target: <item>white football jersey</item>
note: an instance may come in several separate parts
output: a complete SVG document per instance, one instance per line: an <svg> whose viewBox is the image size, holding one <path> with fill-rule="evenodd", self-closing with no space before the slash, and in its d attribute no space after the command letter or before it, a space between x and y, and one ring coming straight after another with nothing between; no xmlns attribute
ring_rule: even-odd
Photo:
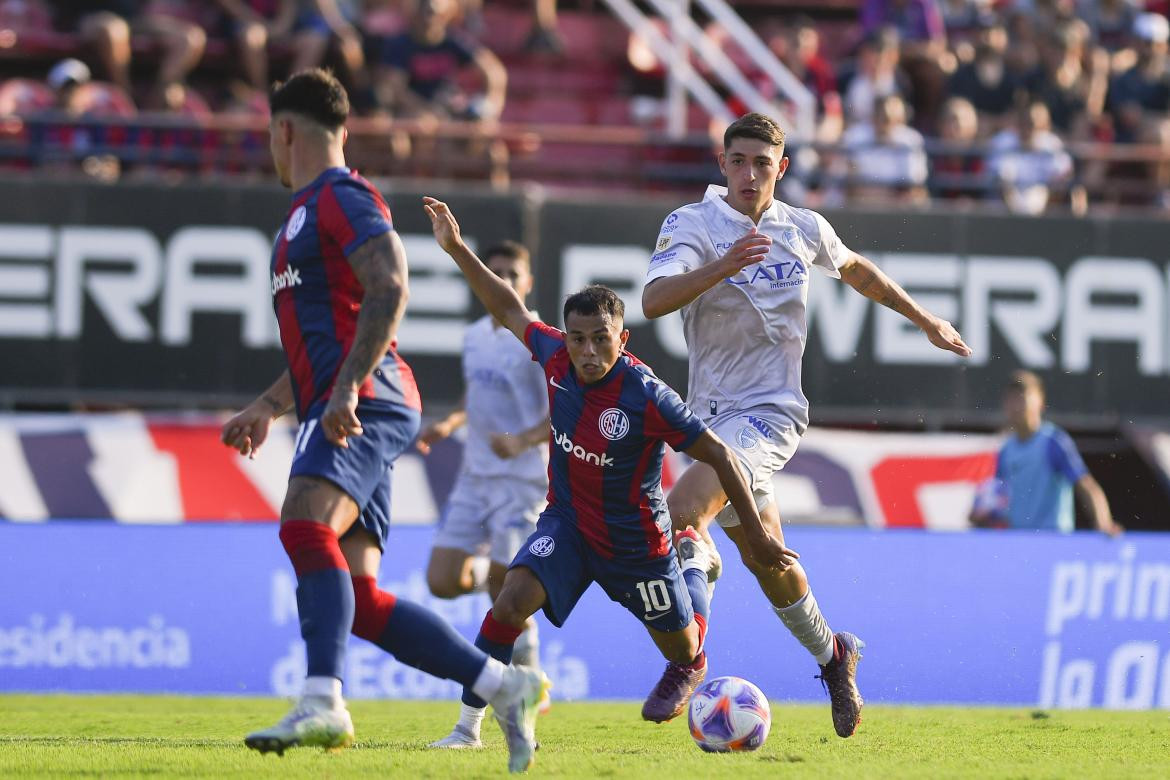
<svg viewBox="0 0 1170 780"><path fill-rule="evenodd" d="M801 363L807 337L806 308L811 265L832 276L840 278L838 268L850 254L828 222L819 214L774 200L756 228L774 241L766 258L711 288L681 310L689 360L687 405L704 420L724 412L770 405L791 419L801 433L808 424L808 402L801 388ZM710 186L702 202L686 205L669 215L662 226L646 277L646 284L664 277L684 273L719 259L754 226L750 218L727 205L725 187Z"/></svg>
<svg viewBox="0 0 1170 780"><path fill-rule="evenodd" d="M530 351L507 328L493 326L491 316L485 316L468 326L465 332L463 350L463 370L466 390L467 438L463 459L463 471L474 476L505 477L543 483L547 478L547 444L530 449L513 459L500 459L490 448L490 437L497 433L517 433L531 428L548 416L548 397L543 368L533 360Z"/></svg>

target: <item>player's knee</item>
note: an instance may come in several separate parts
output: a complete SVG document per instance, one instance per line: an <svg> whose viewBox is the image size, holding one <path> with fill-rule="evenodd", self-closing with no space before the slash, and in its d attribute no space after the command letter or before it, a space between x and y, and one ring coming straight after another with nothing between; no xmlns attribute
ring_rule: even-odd
<svg viewBox="0 0 1170 780"><path fill-rule="evenodd" d="M512 627L522 629L531 615L530 611L525 608L525 600L514 590L505 587L493 603L492 614L496 621Z"/></svg>
<svg viewBox="0 0 1170 780"><path fill-rule="evenodd" d="M470 592L470 588L465 588L458 578L449 572L432 569L427 570L427 584L432 595L438 598L447 599L453 599Z"/></svg>

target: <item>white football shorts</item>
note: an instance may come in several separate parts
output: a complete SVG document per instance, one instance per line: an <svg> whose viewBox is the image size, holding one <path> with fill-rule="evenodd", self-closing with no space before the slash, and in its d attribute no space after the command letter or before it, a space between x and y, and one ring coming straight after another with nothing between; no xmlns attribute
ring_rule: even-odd
<svg viewBox="0 0 1170 780"><path fill-rule="evenodd" d="M546 506L547 484L507 478L474 476L462 472L457 479L444 510L433 544L437 547L460 549L471 555L485 555L492 561L508 565L534 529L538 518Z"/></svg>
<svg viewBox="0 0 1170 780"><path fill-rule="evenodd" d="M761 510L774 500L772 475L782 469L798 448L801 434L789 418L768 407L757 407L749 410L727 412L705 421L715 434L728 445L740 460L742 470L755 498L757 507ZM729 502L716 516L716 520L723 528L739 526L741 520Z"/></svg>

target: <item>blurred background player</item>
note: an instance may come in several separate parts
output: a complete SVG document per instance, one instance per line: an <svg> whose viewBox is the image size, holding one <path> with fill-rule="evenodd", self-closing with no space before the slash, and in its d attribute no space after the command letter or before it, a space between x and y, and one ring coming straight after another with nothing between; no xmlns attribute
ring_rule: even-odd
<svg viewBox="0 0 1170 780"><path fill-rule="evenodd" d="M934 345L965 357L971 353L951 324L927 312L869 260L846 248L822 215L774 200L775 185L788 167L782 130L771 118L753 112L728 126L718 163L728 186L709 186L704 201L679 208L665 219L650 264L642 299L645 316L656 319L681 309L689 358L688 405L733 449L752 485L767 534L781 541L783 536L771 478L792 457L808 424L808 402L801 389L800 370L807 334L806 306L811 264L918 324ZM780 620L816 659L832 701L833 723L839 736L849 737L857 730L862 702L855 681L860 642L853 634L831 632L799 564L783 570L759 562L752 543L714 473L703 463L694 463L684 472L669 494L670 513L677 531L693 526L705 534L711 521L716 519L737 546L744 563L755 576Z"/></svg>
<svg viewBox="0 0 1170 780"><path fill-rule="evenodd" d="M1035 373L1021 370L1014 372L1004 391L1003 410L1012 434L997 456L995 482L1001 502L978 501L971 515L971 524L982 527L1005 526L1009 528L1069 532L1075 529L1073 501L1074 491L1095 529L1110 535L1120 533L1123 529L1113 519L1108 502L1098 482L1088 471L1071 438L1064 430L1043 418L1045 399L1043 383Z"/></svg>
<svg viewBox="0 0 1170 780"><path fill-rule="evenodd" d="M433 445L466 425L467 433L461 469L442 516L427 569L427 583L433 595L452 599L478 589L475 573L476 556L488 556L487 589L492 600L498 595L509 563L533 531L547 496L547 444L549 436L548 400L544 373L526 348L490 313L468 326L464 335L462 362L465 386L464 404L422 431L416 446L427 455ZM524 301L533 287L529 252L521 245L510 240L485 251L485 265ZM449 737L433 744L437 747L481 747L480 728L484 710L465 701L461 720ZM539 668L539 648L536 622L531 618L515 645L512 663Z"/></svg>
<svg viewBox="0 0 1170 780"><path fill-rule="evenodd" d="M665 675L643 704L642 718L661 723L677 716L706 674L705 638L711 558L709 547L693 530L680 533L677 558L673 553L661 482L664 444L709 465L719 484L745 518L744 531L760 564L786 569L799 557L763 530L748 487L729 449L643 364L625 351L624 303L611 289L596 284L568 297L564 305L565 333L548 326L527 309L513 288L494 276L462 241L458 225L446 204L428 197L424 201L438 244L454 258L475 294L492 315L526 345L547 376L552 435L548 502L535 531L509 567L501 591L485 618L475 644L502 661L510 660L514 643L530 617L542 608L552 624L560 627L593 581L643 623L669 664Z"/></svg>
<svg viewBox="0 0 1170 780"><path fill-rule="evenodd" d="M379 192L345 165L343 150L350 104L343 86L327 71L313 70L297 74L271 91L271 150L279 182L296 193L272 252L272 299L289 367L264 394L223 426L222 441L254 458L274 419L294 408L301 424L281 515L280 539L295 569L301 634L305 642L308 674L300 700L281 722L244 738L249 748L280 753L293 746L345 747L353 742L353 725L341 692L349 632L365 638L414 668L464 684L493 703L508 743L510 769L521 772L533 762L535 707L543 689L541 674L523 667L506 667L472 646L434 613L378 589L376 579L390 521L390 469L417 434L421 406L411 371L396 351L395 335L408 299L406 255Z"/></svg>

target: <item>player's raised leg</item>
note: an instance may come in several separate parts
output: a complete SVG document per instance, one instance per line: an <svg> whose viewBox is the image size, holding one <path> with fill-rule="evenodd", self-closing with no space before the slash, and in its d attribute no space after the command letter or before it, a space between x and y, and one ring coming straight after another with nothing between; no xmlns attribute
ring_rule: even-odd
<svg viewBox="0 0 1170 780"><path fill-rule="evenodd" d="M784 570L759 562L737 516L731 507L724 508L725 494L713 469L702 463L695 463L683 473L667 500L675 527L695 525L705 528L717 514L722 527L735 544L745 565L753 573L779 619L818 662L831 699L835 731L842 737L852 736L859 722L862 700L856 685L856 669L860 654L860 643L855 636L846 632L834 635L823 615L812 592L804 569L797 563ZM783 540L783 533L775 501L769 501L758 513L770 536Z"/></svg>

